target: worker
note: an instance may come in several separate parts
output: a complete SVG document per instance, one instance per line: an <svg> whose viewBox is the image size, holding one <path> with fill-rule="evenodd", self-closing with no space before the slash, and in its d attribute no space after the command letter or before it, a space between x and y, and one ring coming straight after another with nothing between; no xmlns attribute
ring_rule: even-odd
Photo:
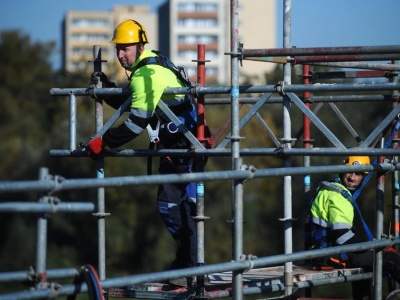
<svg viewBox="0 0 400 300"><path fill-rule="evenodd" d="M159 101L164 101L191 133L196 134L197 118L195 105L188 95L164 95L165 88L180 88L186 85L172 70L170 61L159 53L144 48L149 41L145 28L138 22L134 20L126 20L116 27L111 43L115 44L118 59L120 64L130 75L128 79L131 92L131 101L129 117L120 125L109 129L101 136L94 138L88 143L87 148L91 155L98 155L105 147L116 148L130 141L140 135L143 131L147 130L150 136L150 131L157 136L153 141L158 149L189 149L191 145L182 133L158 110L157 105ZM193 181L189 183L169 184L169 183L158 185L158 210L167 229L175 240L177 247L176 258L171 265L171 269L183 268L197 266L197 226L193 217L196 213L196 185ZM161 157L159 168L160 174L185 173L194 171L193 158L185 157ZM116 87L114 83L109 81L105 73L97 72L91 75L91 86L96 85L100 79L104 87ZM125 99L120 97L103 97L106 103L115 108L119 108ZM180 285L193 285L194 278L178 280ZM210 148L211 139L208 139L207 148Z"/></svg>
<svg viewBox="0 0 400 300"><path fill-rule="evenodd" d="M361 184L365 176L369 172L348 172L340 174L331 181L324 181L320 183L311 202L311 207L305 225L305 245L306 249L316 249L369 241L369 239L361 233L369 230L368 228L356 230L354 225L355 217L355 202L352 195ZM312 262L315 267L320 267L329 266L335 268L344 268L348 267L355 268L359 267L367 271L373 271L375 252L374 250L367 250L351 253L339 254L333 256L313 259ZM395 281L400 282L400 254L392 248L388 248L383 251L383 268L384 272L389 274ZM369 280L355 281L352 283L353 299L370 299L370 292L371 284ZM344 162L346 166L357 165L370 165L370 160L368 156L348 156ZM361 220L363 222L361 215L356 214Z"/></svg>

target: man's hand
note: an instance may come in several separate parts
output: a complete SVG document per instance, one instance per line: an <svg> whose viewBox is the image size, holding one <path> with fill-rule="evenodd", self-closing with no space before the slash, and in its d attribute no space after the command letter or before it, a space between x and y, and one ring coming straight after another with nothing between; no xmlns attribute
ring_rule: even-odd
<svg viewBox="0 0 400 300"><path fill-rule="evenodd" d="M90 81L90 86L95 86L99 83L99 79L103 84L103 87L109 88L116 87L115 83L109 81L107 76L102 72L94 72L91 74Z"/></svg>
<svg viewBox="0 0 400 300"><path fill-rule="evenodd" d="M103 142L102 141L102 137L97 137L93 139L87 144L87 149L89 154L94 154L96 155L100 153L104 148Z"/></svg>

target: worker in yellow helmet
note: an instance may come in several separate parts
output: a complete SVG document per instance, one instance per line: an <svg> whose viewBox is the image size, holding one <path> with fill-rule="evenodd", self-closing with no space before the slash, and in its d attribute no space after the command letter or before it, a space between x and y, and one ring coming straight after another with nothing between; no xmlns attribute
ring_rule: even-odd
<svg viewBox="0 0 400 300"><path fill-rule="evenodd" d="M316 249L368 241L369 237L363 234L363 229L356 230L354 225L355 217L357 215L362 223L362 216L354 213L356 205L352 195L361 184L365 176L369 172L356 172L351 171L340 174L331 181L322 181L316 190L315 195L311 201L311 207L305 225L305 245L306 249ZM354 253L344 253L328 257L313 259L312 263L314 267L319 268L332 267L337 268L354 267L358 267L362 268L366 271L372 271L374 262L375 251L362 251ZM385 271L390 272L394 279L400 282L400 256L398 252L386 250L383 256L383 267ZM353 282L353 299L370 299L370 280ZM370 160L368 156L349 156L344 161L344 165L350 166L359 165L370 165Z"/></svg>
<svg viewBox="0 0 400 300"><path fill-rule="evenodd" d="M160 149L190 149L191 144L179 130L162 114L158 112L157 105L159 101L164 101L189 131L196 135L197 117L195 106L190 97L183 95L164 95L164 89L169 88L178 88L185 87L184 78L175 72L176 68L165 56L158 52L145 49L145 45L149 42L145 27L135 20L126 20L116 27L111 43L115 44L117 57L122 67L130 73L129 80L129 86L131 90L131 104L129 117L119 126L108 130L100 137L92 139L87 146L88 151L93 155L99 154L105 147L116 148L139 136L147 128L152 142ZM176 258L170 267L174 269L197 266L197 226L193 217L196 212L196 182L186 184L160 184L158 191L158 210L167 228L177 244ZM181 158L177 157L161 157L159 169L161 174L182 173L192 172L194 168L194 160L190 157ZM91 77L91 85L97 85L99 77L105 87L116 87L114 83L110 82L105 74L94 73ZM119 108L125 99L118 97L103 97L106 103L115 108ZM173 282L182 285L193 285L195 279L191 278Z"/></svg>

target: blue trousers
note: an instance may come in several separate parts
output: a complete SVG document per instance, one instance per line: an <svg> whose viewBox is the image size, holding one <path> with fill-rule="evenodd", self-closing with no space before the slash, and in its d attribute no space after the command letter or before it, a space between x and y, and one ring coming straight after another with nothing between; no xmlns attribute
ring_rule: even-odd
<svg viewBox="0 0 400 300"><path fill-rule="evenodd" d="M197 262L197 226L196 222L193 218L196 214L196 182L189 183L167 184L163 184L158 187L158 209L162 219L167 229L175 241L177 246L176 257L170 268L173 269L183 268L196 266ZM173 173L189 171L190 167L184 163L175 161L175 163L167 158L161 158L160 171L161 174Z"/></svg>

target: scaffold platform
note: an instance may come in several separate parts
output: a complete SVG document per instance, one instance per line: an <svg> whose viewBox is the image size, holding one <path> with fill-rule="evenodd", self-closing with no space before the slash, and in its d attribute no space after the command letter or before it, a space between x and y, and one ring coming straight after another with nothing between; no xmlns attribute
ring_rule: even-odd
<svg viewBox="0 0 400 300"><path fill-rule="evenodd" d="M165 283L147 283L143 284L137 284L128 286L124 288L113 288L107 291L110 298L169 299L188 299L189 296L193 296L194 291L188 291L187 287L180 287ZM268 287L284 284L284 266L253 269L243 273L243 289L250 288L258 288L268 290ZM364 271L360 268L344 269L317 270L308 266L293 266L293 282L301 282L318 280L323 279L331 279L360 274ZM210 282L205 283L205 290L204 297L208 299L230 297L232 296L232 272L223 272L208 275Z"/></svg>

